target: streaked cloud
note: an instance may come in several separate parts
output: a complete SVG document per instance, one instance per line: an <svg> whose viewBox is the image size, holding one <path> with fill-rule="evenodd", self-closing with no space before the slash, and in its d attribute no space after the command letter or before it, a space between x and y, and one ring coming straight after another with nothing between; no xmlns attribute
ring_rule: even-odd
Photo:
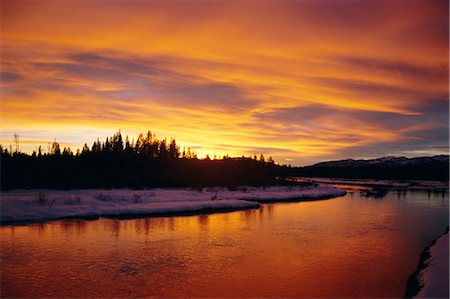
<svg viewBox="0 0 450 299"><path fill-rule="evenodd" d="M20 132L24 150L32 150L34 141L56 139L75 147L112 134L117 130L135 136L141 131L153 130L161 137L176 137L180 144L197 148L200 154L245 155L264 153L281 162L288 161L298 165L329 159L422 153L448 153L448 1L323 1L238 2L171 1L167 2L41 1L6 1L1 3L1 116L2 130L0 142L5 145L10 143L14 132Z"/></svg>

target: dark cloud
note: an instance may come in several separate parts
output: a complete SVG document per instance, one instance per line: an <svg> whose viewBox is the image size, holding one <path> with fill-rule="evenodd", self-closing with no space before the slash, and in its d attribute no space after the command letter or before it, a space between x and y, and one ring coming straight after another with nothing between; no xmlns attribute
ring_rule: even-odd
<svg viewBox="0 0 450 299"><path fill-rule="evenodd" d="M256 146L248 145L235 146L226 144L220 144L216 145L223 148L221 149L230 149L245 150L245 152L255 153L260 154L260 153L264 154L269 153L296 153L296 151L289 149L277 147L260 147Z"/></svg>
<svg viewBox="0 0 450 299"><path fill-rule="evenodd" d="M206 79L188 72L174 70L173 65L178 63L176 58L170 59L158 57L153 58L119 57L113 57L92 53L70 54L72 62L62 63L34 63L36 68L47 73L56 72L57 77L62 77L65 82L51 90L65 89L76 94L96 94L103 98L122 101L131 100L154 102L165 105L176 105L187 108L201 107L206 108L216 108L226 110L247 108L255 105L256 101L251 99L246 93L245 89L236 85L216 82L210 79ZM47 77L45 81L46 89L49 83L57 83L53 79ZM115 88L98 88L105 84ZM82 83L86 80L90 82L89 87Z"/></svg>
<svg viewBox="0 0 450 299"><path fill-rule="evenodd" d="M430 80L448 80L448 65L443 65L440 67L435 66L431 67L418 64L414 64L402 61L396 61L366 57L362 58L349 56L335 56L331 57L332 61L342 64L343 67L348 66L367 69L378 72L380 71L407 78L409 77L420 78Z"/></svg>
<svg viewBox="0 0 450 299"><path fill-rule="evenodd" d="M298 124L303 125L307 124L310 125L315 123L320 126L320 119L329 119L342 124L349 124L354 120L362 123L364 122L377 124L379 127L390 130L396 130L428 122L435 122L448 127L448 111L449 105L448 100L442 99L434 99L427 102L423 102L417 107L422 113L418 115L406 115L390 112L369 111L363 110L338 108L325 105L314 104L292 108L281 108L265 113L254 113L254 117L260 122L269 121L283 123L287 125Z"/></svg>
<svg viewBox="0 0 450 299"><path fill-rule="evenodd" d="M149 59L145 60L137 57L129 57L125 58L121 57L109 57L104 55L100 55L95 53L78 53L70 55L70 57L75 63L83 65L94 65L102 68L116 70L128 73L136 74L149 75L160 75L164 74L167 75L169 71L156 67L157 61L156 59L151 60Z"/></svg>
<svg viewBox="0 0 450 299"><path fill-rule="evenodd" d="M374 94L378 96L388 94L392 97L396 97L400 95L410 95L418 93L410 89L395 86L364 81L352 80L338 78L324 77L320 77L310 78L312 77L305 79L309 81L317 84L321 87L335 88L340 92L348 92L360 94Z"/></svg>
<svg viewBox="0 0 450 299"><path fill-rule="evenodd" d="M276 124L273 128L282 127L283 129L272 129L279 138L284 135L288 139L301 139L307 137L330 142L342 141L350 144L354 142L354 146L346 147L342 155L362 157L367 155L374 156L381 156L391 153L398 153L420 149L437 150L448 149L449 135L449 117L448 112L449 104L447 99L431 99L422 103L419 108L423 112L419 115L404 115L395 113L336 108L323 105L311 105L293 108L281 108L265 113L253 113L257 123ZM376 139L371 140L359 135L352 135L353 129L367 125L381 131L392 132L398 135L397 140L383 141ZM330 140L329 135L333 136ZM349 129L347 134L346 129Z"/></svg>
<svg viewBox="0 0 450 299"><path fill-rule="evenodd" d="M39 68L56 71L66 75L71 76L67 79L74 79L74 81L81 79L89 79L94 81L92 82L99 82L99 81L115 83L127 83L133 77L128 74L124 73L120 71L113 70L99 66L85 64L67 63L38 63L37 66Z"/></svg>
<svg viewBox="0 0 450 299"><path fill-rule="evenodd" d="M173 86L166 86L164 92L167 93L166 97L170 99L171 97L177 102L181 101L187 104L194 103L197 105L216 106L224 106L231 108L247 107L253 103L247 99L244 91L240 88L230 84L217 83L195 84L186 84L180 83Z"/></svg>
<svg viewBox="0 0 450 299"><path fill-rule="evenodd" d="M437 139L433 141L426 137L426 141L423 139L418 139L406 140L402 142L378 142L366 145L355 147L349 147L344 151L339 153L340 159L355 158L376 158L384 156L406 156L410 157L441 154L448 154L449 149L448 144L443 140L441 141ZM436 131L434 130L423 131L424 135L431 134ZM331 159L335 159L332 155L328 158L324 156L323 160Z"/></svg>
<svg viewBox="0 0 450 299"><path fill-rule="evenodd" d="M449 115L448 113L449 111L449 101L448 94L447 96L440 98L426 98L421 102L415 104L414 108L418 110L427 115L440 115L448 119Z"/></svg>
<svg viewBox="0 0 450 299"><path fill-rule="evenodd" d="M0 72L0 81L4 83L7 83L21 81L23 78L23 76L18 73L8 72Z"/></svg>

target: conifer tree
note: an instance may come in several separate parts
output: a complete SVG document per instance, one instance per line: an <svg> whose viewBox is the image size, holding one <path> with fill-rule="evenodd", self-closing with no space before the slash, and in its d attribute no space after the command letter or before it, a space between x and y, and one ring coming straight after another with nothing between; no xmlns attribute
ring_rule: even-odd
<svg viewBox="0 0 450 299"><path fill-rule="evenodd" d="M169 156L169 152L167 148L167 144L166 139L162 139L164 140L160 141L159 148L159 155L158 155L160 159L167 159Z"/></svg>
<svg viewBox="0 0 450 299"><path fill-rule="evenodd" d="M176 143L175 139L171 139L171 141L169 145L169 157L170 159L174 159L179 158L180 154L180 149L178 145Z"/></svg>
<svg viewBox="0 0 450 299"><path fill-rule="evenodd" d="M61 154L60 146L59 143L56 142L56 139L52 144L51 150L51 154L55 156L60 156Z"/></svg>
<svg viewBox="0 0 450 299"><path fill-rule="evenodd" d="M85 143L82 149L82 150L81 154L84 155L86 155L90 153L90 150L87 144Z"/></svg>

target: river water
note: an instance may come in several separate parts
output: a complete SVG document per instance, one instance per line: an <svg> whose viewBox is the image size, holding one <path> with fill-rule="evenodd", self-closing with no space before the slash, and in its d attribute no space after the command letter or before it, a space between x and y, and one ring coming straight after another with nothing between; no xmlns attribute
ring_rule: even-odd
<svg viewBox="0 0 450 299"><path fill-rule="evenodd" d="M219 214L192 216L137 219L113 219L56 221L24 226L0 226L1 248L1 297L237 297L402 297L407 277L414 271L422 249L443 232L449 221L448 193L429 193L421 191L389 192L383 197L365 197L356 191L335 199L310 202L264 204L260 209Z"/></svg>

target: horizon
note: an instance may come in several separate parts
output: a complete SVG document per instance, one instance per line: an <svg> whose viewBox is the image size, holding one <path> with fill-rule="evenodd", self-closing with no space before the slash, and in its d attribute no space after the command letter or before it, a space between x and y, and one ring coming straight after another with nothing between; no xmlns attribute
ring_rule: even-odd
<svg viewBox="0 0 450 299"><path fill-rule="evenodd" d="M445 156L450 157L449 153L445 154L433 155L418 155L414 156L396 155L391 155L375 157L348 158L344 159L324 160L308 164L298 165L293 165L290 163L284 163L274 160L274 163L283 166L302 167L313 166L317 164L332 162L349 161L367 161L388 158L404 158L408 159L423 158L430 158L440 156ZM200 155L196 152L196 146L188 147L178 144L179 148L180 154L186 150L191 151L195 158L200 160L209 159L213 160L232 159L248 159L259 160L262 154L267 160L270 156L271 160L273 157L264 153L254 153L246 156L242 155L231 156L227 154L222 156L212 155L208 153L204 153ZM46 147L39 145L43 154L51 154L51 146L53 142L57 142L61 146L61 150L67 148L71 150L74 156L75 155L81 154L82 148L71 148L60 143L56 139L48 142ZM7 148L1 144L0 145L3 149L8 151L8 154L23 153L28 155L37 154L37 147L29 152L21 151L18 144L18 148L11 142ZM138 136L136 138L125 135L120 132L120 130L115 132L121 134L124 141L124 143L127 137L132 147L134 146ZM86 142L82 145L86 144L91 150L95 141L99 141L102 143L108 138L112 138L114 134L111 135L104 138L96 138L92 145ZM153 137L160 141L164 140L168 141L176 138L171 137L169 138L166 137L160 138L152 132ZM178 157L182 159L182 156ZM144 135L146 134L140 133Z"/></svg>
<svg viewBox="0 0 450 299"><path fill-rule="evenodd" d="M324 160L308 164L294 165L288 161L284 163L276 160L274 162L279 165L285 166L300 167L311 166L322 163L343 161L350 160L358 161L361 160L374 160L386 158L408 158L406 159L423 158L441 156L450 156L448 152L447 154L431 155L418 155L414 156L396 155L391 155L375 157L345 158L330 160ZM180 147L180 152L188 149L192 150L199 160L205 159L208 157L212 160L220 160L226 157L230 159L238 159L242 158L251 159L255 157L259 160L261 154L266 158L273 158L273 157L264 153L255 153L247 155L241 155L231 156L227 154L220 156L207 153L203 153L199 155L196 151L197 147L196 146L190 147L183 146L182 144L178 144ZM44 145L37 145L37 147L28 151L22 151L19 146L18 152L30 155L34 152L37 153L38 147L41 147L43 154L49 154L51 145L53 142L57 142L61 147L61 149L66 148L70 148L75 155L78 150L81 154L82 147L72 148L68 145L63 144L58 142L59 141L55 139L52 141L47 142L47 147ZM11 142L6 148L2 143L0 146L7 150L10 154L16 152L15 147L17 146ZM92 148L92 144L98 140L103 143L108 138L112 137L112 135L102 138L96 138L91 144L86 142L82 145L86 144L90 148ZM122 134L125 143L125 137L128 137L131 144L134 145L138 136L135 137ZM157 135L153 135L160 140L170 140L175 137L164 137L160 139ZM120 130L115 132L117 133L122 132Z"/></svg>
<svg viewBox="0 0 450 299"><path fill-rule="evenodd" d="M204 2L200 1L164 2L72 1L68 2L40 1L1 1L1 65L0 143L5 149L14 144L14 135L18 133L21 151L29 153L54 141L73 150L113 135L118 130L136 140L138 134L147 127L160 138L175 138L179 145L195 149L200 157L226 156L237 157L263 154L281 164L300 166L345 159L371 159L389 156L411 157L449 155L449 60L448 1L374 1L351 1L247 2Z"/></svg>

